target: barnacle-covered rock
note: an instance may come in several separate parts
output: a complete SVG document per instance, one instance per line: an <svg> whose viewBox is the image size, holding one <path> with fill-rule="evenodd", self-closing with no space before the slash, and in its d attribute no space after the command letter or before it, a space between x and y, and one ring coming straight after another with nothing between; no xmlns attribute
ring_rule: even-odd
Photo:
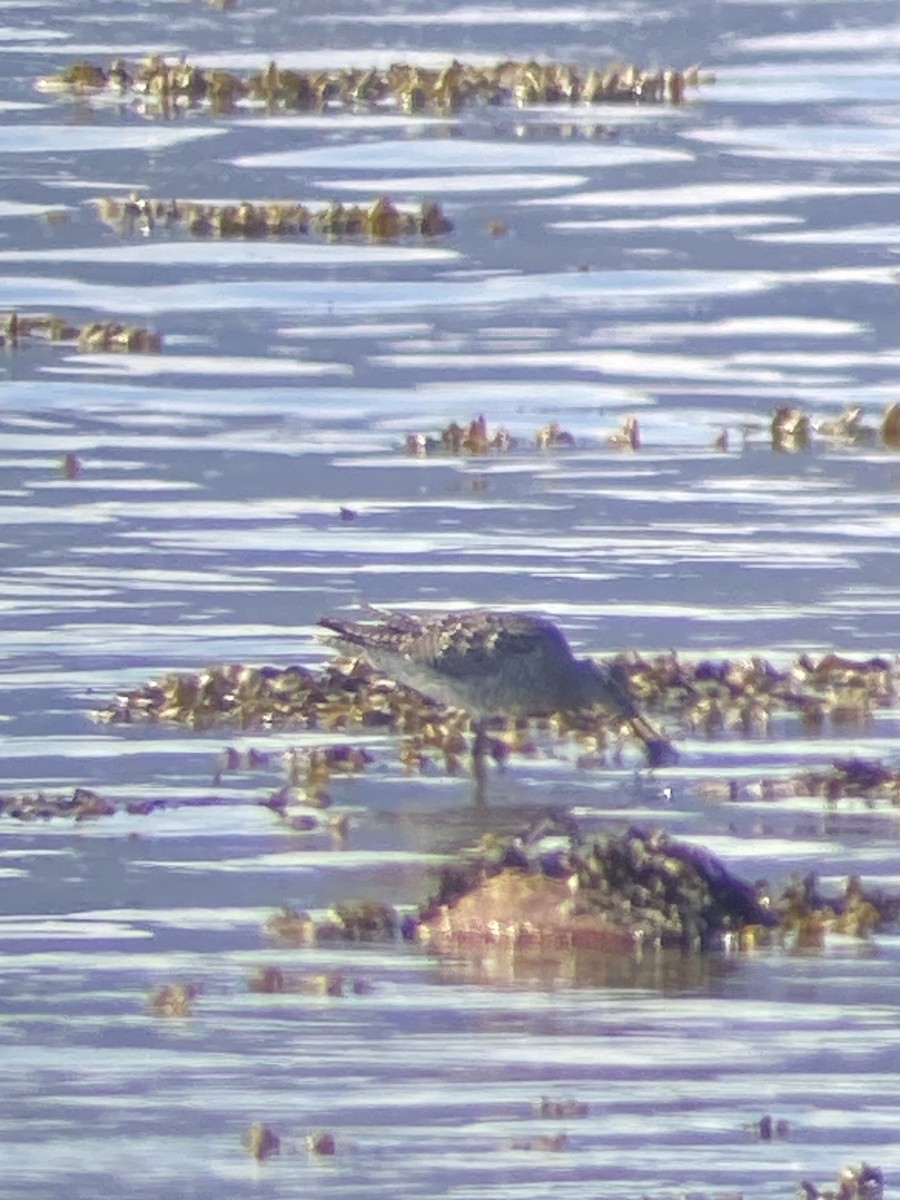
<svg viewBox="0 0 900 1200"><path fill-rule="evenodd" d="M854 808L873 809L880 805L900 808L900 769L876 760L853 757L834 760L831 764L807 769L790 776L751 778L707 778L694 784L697 792L710 802L736 804L775 804L792 801L797 797L821 798L827 811L832 812L845 803ZM879 893L870 893L865 898L877 908L879 925L891 923L900 913L894 900ZM844 909L833 907L842 902L831 899L828 903L834 912L821 914L827 920Z"/></svg>
<svg viewBox="0 0 900 1200"><path fill-rule="evenodd" d="M769 930L776 922L751 885L735 877L714 856L659 832L647 833L633 827L623 835L585 839L570 823L560 829L543 824L525 835L459 867L455 864L442 874L436 893L420 913L417 937L440 950L502 942L526 951L552 945L611 954L671 946L690 951L714 948L750 929Z"/></svg>
<svg viewBox="0 0 900 1200"><path fill-rule="evenodd" d="M881 441L888 449L900 448L900 403L887 407L879 427L867 425L861 407L848 408L836 418L817 421L800 409L786 405L776 408L767 426L769 444L777 452L796 452L809 449L817 435L847 448L869 448ZM520 443L502 427L490 433L485 415L470 421L454 421L437 433L417 431L408 433L405 442L406 453L418 456L446 453L459 454L485 454L493 451L515 449ZM599 443L619 451L638 451L643 443L641 427L636 416L629 414L624 417L619 428L600 434ZM555 422L550 422L532 434L531 442L540 448L573 446L575 440ZM729 431L725 427L714 439L713 448L721 453L729 450ZM742 428L745 441L762 427L749 425Z"/></svg>
<svg viewBox="0 0 900 1200"><path fill-rule="evenodd" d="M326 788L333 775L350 775L362 772L373 760L372 754L366 748L341 743L301 750L289 748L282 757L289 785L282 789L267 801L267 805L289 820L288 810L292 800L299 800L307 805L319 808L329 807L330 801Z"/></svg>
<svg viewBox="0 0 900 1200"><path fill-rule="evenodd" d="M857 877L848 879L840 896L822 896L815 873L788 883L781 895L770 895L766 882L748 883L735 875L711 853L661 833L632 828L621 835L585 838L571 819L543 821L512 841L489 840L477 851L442 868L434 894L420 912L415 936L442 952L483 954L487 947L501 946L514 955L547 956L561 950L590 955L619 955L669 947L684 951L750 947L777 942L805 948L820 946L829 933L868 939L877 930L895 926L900 916L900 899L865 887Z"/></svg>

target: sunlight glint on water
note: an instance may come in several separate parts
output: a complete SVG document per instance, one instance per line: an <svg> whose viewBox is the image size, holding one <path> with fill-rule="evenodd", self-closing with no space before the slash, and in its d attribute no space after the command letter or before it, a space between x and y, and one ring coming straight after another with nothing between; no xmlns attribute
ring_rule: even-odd
<svg viewBox="0 0 900 1200"><path fill-rule="evenodd" d="M465 775L409 774L389 732L95 724L89 714L150 677L227 661L318 666L330 655L316 620L363 603L427 609L484 604L551 615L581 653L678 651L686 657L765 656L782 667L801 653L898 654L898 455L874 436L856 446L827 437L822 427L858 403L872 432L897 393L896 141L900 118L894 10L882 3L579 6L308 4L63 7L36 3L6 9L0 48L0 308L146 325L163 337L163 355L88 353L37 338L5 347L0 384L0 716L6 792L89 788L139 810L82 822L20 823L5 815L0 830L0 1132L10 1146L1 1193L82 1200L113 1189L123 1196L561 1198L786 1197L805 1178L833 1186L841 1165L866 1160L897 1176L898 937L831 937L823 950L600 961L551 981L491 950L478 963L434 958L409 945L279 945L260 934L267 915L284 903L324 916L334 903L369 895L412 912L432 888L434 866L496 827L511 833L549 809L573 807L588 829L658 824L720 856L749 880L819 871L830 894L849 873L895 892L900 886L895 807L853 797L831 807L793 777L854 756L897 763L898 710L808 737L797 717L777 717L766 734L673 729L681 762L649 773L638 751L603 770L545 731L490 778L485 812ZM528 58L709 67L719 79L689 92L685 106L471 106L447 118L392 110L274 114L242 101L232 116L191 110L167 119L114 92L73 98L32 84L79 59L137 58L153 50L225 69L312 68ZM383 192L408 209L437 199L455 228L440 240L192 239L176 228L123 235L101 222L95 200L139 191L162 198L365 203ZM330 810L297 805L292 829L266 805L285 783L282 754L329 742L361 744L373 757L363 773L329 780ZM511 451L482 456L409 455L406 442L482 414L517 440ZM338 995L254 991L257 973L273 967L314 979L332 971L372 986ZM772 449L771 412L800 406L814 422L811 447ZM190 1017L154 1016L151 990L180 980L200 986ZM255 1164L240 1147L252 1120L279 1131L281 1155ZM588 1116L558 1122L534 1113L541 1096L586 1102ZM337 1134L335 1157L310 1155L303 1138L318 1127ZM788 1139L758 1140L763 1114L789 1122ZM636 414L643 446L623 450L615 435ZM252 769L222 767L226 747L259 755ZM571 437L547 450L535 437L552 420ZM523 1140L564 1132L565 1149L523 1148ZM343 849L326 822L344 813L351 826ZM780 799L767 799L762 778L784 785Z"/></svg>

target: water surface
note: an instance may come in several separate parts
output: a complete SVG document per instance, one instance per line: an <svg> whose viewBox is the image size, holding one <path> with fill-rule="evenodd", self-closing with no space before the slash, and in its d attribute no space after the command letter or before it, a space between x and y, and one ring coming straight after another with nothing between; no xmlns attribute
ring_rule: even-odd
<svg viewBox="0 0 900 1200"><path fill-rule="evenodd" d="M470 779L406 775L394 737L360 734L375 762L330 788L335 810L352 818L348 845L286 828L259 802L281 784L280 752L319 744L320 734L96 725L90 712L158 672L229 660L316 665L329 657L315 620L360 603L435 608L488 603L551 614L583 653L677 648L684 655L898 654L899 458L879 441L847 446L819 434L799 453L774 451L768 423L777 405L800 407L818 424L858 404L873 430L896 395L899 83L895 7L881 3L627 3L611 9L417 4L132 5L112 0L87 11L48 2L4 5L0 41L0 310L55 310L75 323L120 318L161 333L164 355L91 354L35 341L5 353L0 380L0 649L3 792L87 786L120 801L166 800L153 814L0 828L3 1136L11 1145L2 1191L78 1200L114 1186L122 1196L499 1196L790 1195L801 1178L833 1182L842 1163L877 1162L890 1181L897 1168L897 938L831 939L823 952L597 963L551 981L497 955L480 964L441 962L403 946L282 948L263 940L261 923L282 902L319 912L352 895L413 907L427 895L434 863L493 828L515 829L549 807L572 807L589 829L658 824L709 847L750 879L818 870L829 888L849 872L897 888L897 813L846 800L829 812L819 799L721 801L710 780L777 778L851 754L897 761L898 712L811 740L785 719L766 738L677 736L682 762L650 775L636 753L606 770L577 767L578 747L548 739L489 780L487 811L473 807ZM513 57L709 67L718 77L678 106L474 108L444 119L389 111L270 116L245 105L228 117L187 110L167 120L122 96L72 97L35 90L33 81L86 56L101 62L154 51L231 69L385 64ZM134 191L180 199L441 202L455 229L437 241L193 240L178 230L124 237L100 221L91 199ZM408 457L404 440L482 414L520 440L517 450L484 458ZM259 995L248 987L252 971L268 965L371 981L366 996ZM165 1021L146 1009L151 988L180 979L202 986L193 1017ZM282 1134L282 1155L261 1165L243 1155L240 1133L256 1119ZM270 752L269 767L215 777L225 744ZM553 1122L533 1115L543 1095L588 1103L587 1118ZM633 454L608 443L627 415L637 415L644 445ZM316 1126L336 1132L335 1158L308 1156L302 1138ZM766 1112L790 1122L790 1138L761 1143L750 1128ZM567 1150L514 1149L515 1140L566 1130ZM555 419L575 444L539 451L534 432ZM65 454L81 460L76 479L59 472Z"/></svg>

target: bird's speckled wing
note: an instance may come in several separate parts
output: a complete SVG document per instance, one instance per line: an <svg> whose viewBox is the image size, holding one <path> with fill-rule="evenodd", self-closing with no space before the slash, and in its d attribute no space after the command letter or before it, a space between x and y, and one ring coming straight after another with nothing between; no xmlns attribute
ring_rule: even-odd
<svg viewBox="0 0 900 1200"><path fill-rule="evenodd" d="M462 679L490 674L500 665L539 656L551 644L555 652L568 654L568 647L559 631L549 622L522 614L504 614L479 610L467 610L460 613L418 617L406 614L379 614L381 618L377 623L365 624L324 618L319 623L340 635L347 642L378 654L399 655L411 663L451 678Z"/></svg>
<svg viewBox="0 0 900 1200"><path fill-rule="evenodd" d="M499 614L474 610L461 614L453 614L424 622L420 635L404 650L413 660L453 678L483 677L497 671L500 667L515 672L515 664L539 656L546 641L548 629L555 633L555 629L535 619L515 614Z"/></svg>

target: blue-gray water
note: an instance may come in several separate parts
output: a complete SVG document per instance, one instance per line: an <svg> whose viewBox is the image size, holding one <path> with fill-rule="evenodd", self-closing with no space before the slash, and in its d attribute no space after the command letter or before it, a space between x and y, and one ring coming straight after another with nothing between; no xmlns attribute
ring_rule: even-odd
<svg viewBox="0 0 900 1200"><path fill-rule="evenodd" d="M849 872L900 887L896 812L846 800L830 813L817 798L725 805L715 781L778 775L849 752L897 761L898 713L880 712L864 730L805 739L783 721L768 740L680 738L681 765L654 774L578 768L575 746L551 742L490 778L488 812L473 810L469 780L404 774L393 737L364 735L376 759L363 775L331 784L335 810L351 815L349 845L283 828L259 801L280 784L278 751L320 743L317 732L232 734L94 725L89 711L159 671L227 660L319 664L327 655L315 619L356 604L512 606L551 614L584 653L634 648L785 658L832 648L859 656L900 653L900 455L881 446L843 447L818 434L803 453L773 452L767 423L776 405L800 406L818 423L860 404L873 428L899 391L900 26L892 3L826 2L541 7L241 0L226 14L195 1L4 4L0 32L0 310L56 310L77 322L120 317L162 333L163 356L89 355L40 342L6 351L0 367L0 791L91 787L114 799L170 801L153 815L0 827L0 1140L6 1145L0 1195L166 1197L561 1197L788 1196L802 1177L833 1183L842 1164L872 1161L897 1178L899 939L831 939L823 952L623 966L621 976L539 983L500 960L479 972L399 948L275 948L260 937L261 921L282 902L320 911L353 894L415 905L427 893L429 866L491 826L565 804L585 819L659 824L708 845L749 878L820 869L828 886ZM182 113L167 121L117 97L70 98L36 90L33 81L80 59L136 58L153 50L227 68L492 59L511 57L686 66L697 60L718 76L679 107L473 108L447 119L381 114ZM436 242L192 241L177 231L124 239L100 222L90 199L140 189L162 198L441 201L456 229ZM483 459L408 458L404 438L482 414L520 439L519 450ZM340 998L252 993L247 979L261 965L366 978L372 993ZM203 985L192 1018L166 1021L147 1012L150 989L180 979ZM241 1132L256 1119L282 1134L282 1155L260 1166L241 1151ZM213 778L223 745L272 751L272 768ZM541 1095L587 1102L587 1118L550 1122L531 1113ZM628 413L638 416L644 448L624 454L606 440ZM575 436L576 446L538 452L528 440L551 419ZM747 1130L764 1112L790 1121L790 1139L761 1144ZM568 1150L512 1150L509 1140L566 1129ZM309 1158L301 1140L315 1126L336 1132L334 1159ZM61 477L63 455L82 460L78 478Z"/></svg>

